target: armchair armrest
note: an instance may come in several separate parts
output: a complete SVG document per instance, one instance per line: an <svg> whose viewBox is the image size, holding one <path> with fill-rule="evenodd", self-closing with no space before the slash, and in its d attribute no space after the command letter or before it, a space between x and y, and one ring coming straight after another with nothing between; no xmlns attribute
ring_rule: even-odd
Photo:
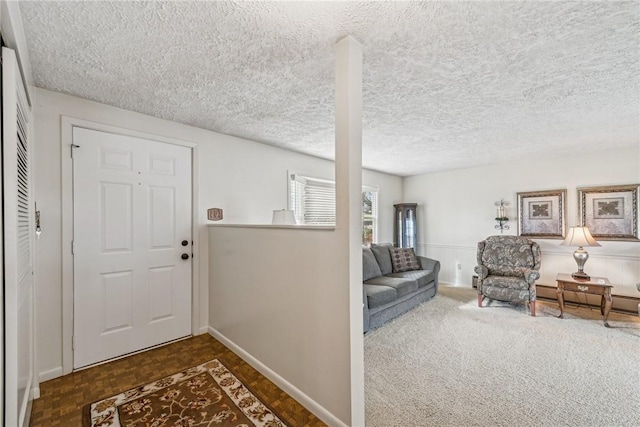
<svg viewBox="0 0 640 427"><path fill-rule="evenodd" d="M422 270L431 270L437 275L440 269L440 262L437 260L432 259L421 256L417 256L418 259Z"/></svg>
<svg viewBox="0 0 640 427"><path fill-rule="evenodd" d="M534 270L526 270L524 273L524 278L526 282L530 285L534 284L536 280L540 278L540 274L538 271Z"/></svg>
<svg viewBox="0 0 640 427"><path fill-rule="evenodd" d="M474 271L478 276L478 280L482 280L488 276L489 272L488 268L482 265L478 265L474 267Z"/></svg>

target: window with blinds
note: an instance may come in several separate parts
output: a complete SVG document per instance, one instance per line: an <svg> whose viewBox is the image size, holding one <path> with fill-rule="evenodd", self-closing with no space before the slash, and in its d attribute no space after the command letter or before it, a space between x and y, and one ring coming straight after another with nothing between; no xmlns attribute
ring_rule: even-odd
<svg viewBox="0 0 640 427"><path fill-rule="evenodd" d="M336 222L335 187L335 182L294 174L290 174L289 209L293 210L297 224L314 225L335 226ZM378 190L372 187L363 187L362 199L363 219L363 244L368 245L377 241L377 230Z"/></svg>

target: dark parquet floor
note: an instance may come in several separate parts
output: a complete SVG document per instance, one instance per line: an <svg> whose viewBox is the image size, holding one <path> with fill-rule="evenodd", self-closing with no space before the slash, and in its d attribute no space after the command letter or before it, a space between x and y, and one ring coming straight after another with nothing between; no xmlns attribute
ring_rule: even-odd
<svg viewBox="0 0 640 427"><path fill-rule="evenodd" d="M216 358L225 364L241 382L248 386L259 399L272 408L288 426L327 426L320 420L222 344L208 334L204 334L131 356L54 379L40 384L41 397L34 401L30 425L49 427L59 426L70 427L82 425L82 410L85 405L116 394L140 385L148 383Z"/></svg>

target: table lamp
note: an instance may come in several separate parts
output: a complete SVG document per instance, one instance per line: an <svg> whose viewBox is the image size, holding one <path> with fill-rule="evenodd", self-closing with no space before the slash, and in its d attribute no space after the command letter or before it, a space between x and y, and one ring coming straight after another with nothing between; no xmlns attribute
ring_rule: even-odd
<svg viewBox="0 0 640 427"><path fill-rule="evenodd" d="M590 280L590 276L584 272L584 266L589 256L587 252L582 248L585 246L601 246L592 236L588 228L581 226L577 226L573 227L570 227L568 231L567 236L561 245L566 246L577 246L578 248L573 255L579 270L571 275L576 280L581 280L586 281Z"/></svg>

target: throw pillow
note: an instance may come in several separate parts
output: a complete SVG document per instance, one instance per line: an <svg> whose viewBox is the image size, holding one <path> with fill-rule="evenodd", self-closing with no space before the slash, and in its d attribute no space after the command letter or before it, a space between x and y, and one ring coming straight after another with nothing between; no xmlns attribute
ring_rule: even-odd
<svg viewBox="0 0 640 427"><path fill-rule="evenodd" d="M390 250L393 267L393 273L415 270L420 270L421 268L419 261L416 256L413 248L391 248Z"/></svg>

